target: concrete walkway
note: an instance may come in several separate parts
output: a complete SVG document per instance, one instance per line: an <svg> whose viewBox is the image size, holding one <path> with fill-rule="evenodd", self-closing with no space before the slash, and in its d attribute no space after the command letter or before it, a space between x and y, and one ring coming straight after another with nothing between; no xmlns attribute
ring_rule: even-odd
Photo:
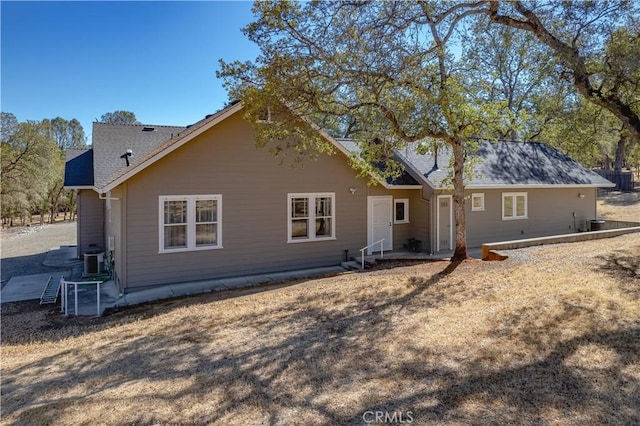
<svg viewBox="0 0 640 426"><path fill-rule="evenodd" d="M1 289L0 298L1 303L15 302L33 300L39 300L50 277L55 281L59 281L62 276L70 277L72 271L56 272L12 277L6 285Z"/></svg>
<svg viewBox="0 0 640 426"><path fill-rule="evenodd" d="M43 265L53 267L72 267L83 263L78 259L77 250L77 246L61 246L52 248L48 251L46 256L43 262Z"/></svg>
<svg viewBox="0 0 640 426"><path fill-rule="evenodd" d="M97 284L89 284L69 285L67 289L67 308L69 314L94 316L103 313L106 309L130 306L170 298L233 289L252 287L264 284L346 273L346 269L340 266L325 267L220 279L196 281L165 285L121 293L113 280L104 282L100 286L100 308L98 309ZM78 271L83 263L77 259L76 246L62 246L48 252L43 264L52 267L72 267L73 271L13 277L2 291L2 302L39 299L50 275L59 280L63 274L66 280L77 282L89 282L91 278L80 278ZM384 253L384 260L441 260L450 258L452 253L443 253L432 255L425 253L399 252ZM469 256L480 257L480 248L469 249ZM379 257L374 255L365 257L367 261L373 261ZM76 291L77 293L77 312L76 309Z"/></svg>
<svg viewBox="0 0 640 426"><path fill-rule="evenodd" d="M327 267L245 276L239 277L197 281L166 285L132 291L122 295L116 300L110 301L104 300L103 309L128 306L170 298L233 289L252 287L263 284L340 274L348 271L340 266ZM448 252L432 255L425 253L401 252L384 253L384 260L445 260L451 258L452 252ZM481 248L468 249L469 256L479 258L481 254ZM380 257L373 255L364 258L368 261L372 261ZM106 288L114 284L105 283Z"/></svg>
<svg viewBox="0 0 640 426"><path fill-rule="evenodd" d="M0 302L4 303L34 300L39 300L50 277L55 281L59 281L64 276L66 280L72 277L72 270L63 271L53 270L50 272L28 275L14 276L3 286L0 294ZM51 268L73 267L81 265L81 261L77 259L77 252L75 246L63 246L52 248L48 251L42 264Z"/></svg>
<svg viewBox="0 0 640 426"><path fill-rule="evenodd" d="M373 263L380 260L386 261L395 260L426 260L424 261L433 260L450 260L453 254L453 251L445 251L432 254L421 252L416 253L407 251L393 251L391 252L386 252L381 256L379 252L378 253L374 252L373 254L365 256L365 262L369 263ZM467 255L472 258L481 258L482 252L482 247L474 247L472 248L467 248ZM354 258L357 263L361 262L362 258L358 256Z"/></svg>
<svg viewBox="0 0 640 426"><path fill-rule="evenodd" d="M126 293L108 305L105 301L105 308L122 307L175 297L233 289L251 287L269 283L339 274L347 272L345 268L338 266L325 267L247 276L189 282L160 286ZM432 255L425 253L416 253L403 251L384 253L384 260L448 260L454 252L445 252ZM479 258L481 254L481 247L468 249L469 256ZM364 257L368 261L374 261L380 257L373 255Z"/></svg>
<svg viewBox="0 0 640 426"><path fill-rule="evenodd" d="M261 284L344 273L345 269L338 266L229 278L179 283L138 290L122 294L112 280L100 284L100 310L97 309L97 285L92 284L67 285L67 309L69 314L92 316L103 313L107 309L128 306L175 297L240 288L253 287ZM92 278L80 278L82 261L78 260L75 246L63 246L49 250L42 264L53 268L70 267L74 270L12 277L2 289L0 299L2 303L32 300L39 300L49 278L59 280L63 275L67 281L78 282L89 282Z"/></svg>
<svg viewBox="0 0 640 426"><path fill-rule="evenodd" d="M199 294L232 289L252 287L263 284L330 275L345 273L345 269L339 266L326 267L247 276L180 283L161 286L125 293L110 306L104 307L116 307L129 306L147 302L175 297Z"/></svg>

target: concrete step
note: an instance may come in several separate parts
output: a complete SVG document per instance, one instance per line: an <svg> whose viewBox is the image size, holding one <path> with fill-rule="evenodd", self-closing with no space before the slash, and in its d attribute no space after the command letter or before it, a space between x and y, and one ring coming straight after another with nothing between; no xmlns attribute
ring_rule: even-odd
<svg viewBox="0 0 640 426"><path fill-rule="evenodd" d="M344 268L348 270L360 270L361 268L361 263L360 263L353 261L350 261L346 262L342 262L341 265Z"/></svg>
<svg viewBox="0 0 640 426"><path fill-rule="evenodd" d="M371 256L366 256L364 257L365 267L375 264L378 257L377 257L373 255L369 255ZM362 261L362 257L358 256L359 257L352 257L352 261L354 261L358 263L358 265L361 265Z"/></svg>

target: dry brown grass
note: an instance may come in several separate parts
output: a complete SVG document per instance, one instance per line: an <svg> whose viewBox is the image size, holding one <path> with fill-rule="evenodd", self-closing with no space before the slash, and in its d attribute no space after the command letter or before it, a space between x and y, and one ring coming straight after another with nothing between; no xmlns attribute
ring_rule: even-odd
<svg viewBox="0 0 640 426"><path fill-rule="evenodd" d="M597 207L597 213L599 218L610 220L640 222L640 192L629 192L627 193L615 192L610 193L598 196Z"/></svg>
<svg viewBox="0 0 640 426"><path fill-rule="evenodd" d="M640 424L640 235L633 234L612 239L530 249L522 256L501 262L466 261L458 265L438 262L300 282L263 291L243 291L181 299L119 313L97 320L71 319L49 329L45 321L58 318L44 312L38 321L21 320L28 330L3 328L2 369L2 423L7 424L178 424L362 424L365 411L410 412L415 424ZM20 315L15 307L4 308L4 318Z"/></svg>

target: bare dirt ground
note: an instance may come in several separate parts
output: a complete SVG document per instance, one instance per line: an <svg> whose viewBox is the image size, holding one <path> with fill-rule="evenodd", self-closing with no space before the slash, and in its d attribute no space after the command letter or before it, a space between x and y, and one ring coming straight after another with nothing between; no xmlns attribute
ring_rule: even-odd
<svg viewBox="0 0 640 426"><path fill-rule="evenodd" d="M621 192L617 191L605 192L599 190L597 201L597 213L599 218L608 220L612 220L636 222L640 222L640 179L636 179L634 190L633 192Z"/></svg>
<svg viewBox="0 0 640 426"><path fill-rule="evenodd" d="M467 261L457 264L434 262L173 300L113 313L101 319L64 319L48 309L27 314L14 306L2 307L2 423L23 425L46 424L362 424L377 412L413 420L413 424L521 424L525 425L640 424L640 233L610 239L525 249L504 262Z"/></svg>

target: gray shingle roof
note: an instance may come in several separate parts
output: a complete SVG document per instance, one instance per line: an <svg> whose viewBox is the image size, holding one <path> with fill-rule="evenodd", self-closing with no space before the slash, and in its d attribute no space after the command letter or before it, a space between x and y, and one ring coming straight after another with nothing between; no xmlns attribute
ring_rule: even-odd
<svg viewBox="0 0 640 426"><path fill-rule="evenodd" d="M94 186L99 189L111 184L130 170L121 156L129 149L134 153L129 159L131 168L152 158L185 139L233 108L238 108L231 105L189 127L142 125L118 125L94 122L93 133L93 150L69 153L66 167L65 186ZM480 160L475 165L471 180L467 180L466 185L470 187L488 186L551 185L576 185L609 186L613 184L555 149L543 143L531 142L493 142L481 141L476 152L469 152L468 157L477 156ZM448 145L438 151L438 169L434 168L434 157L430 154L421 154L415 151L416 146L412 144L405 149L396 151L396 157L409 169L398 178L385 180L389 185L418 185L425 183L435 188L447 187L445 181L453 174L450 165L451 151ZM336 144L344 151L359 155L360 149L357 143L349 139L335 139ZM93 180L91 180L88 171L93 167Z"/></svg>
<svg viewBox="0 0 640 426"><path fill-rule="evenodd" d="M471 179L466 181L466 185L470 187L476 186L535 185L577 185L610 186L611 182L603 178L547 144L536 142L519 142L505 141L495 142L481 141L476 152L469 152L468 156L477 156L480 160L474 167ZM405 163L410 165L432 186L437 188L445 186L442 182L448 177L453 175L450 164L451 150L448 146L438 150L438 170L434 169L434 157L430 154L418 154L412 146L398 153Z"/></svg>
<svg viewBox="0 0 640 426"><path fill-rule="evenodd" d="M75 149L66 150L66 158L64 180L64 187L72 187L93 186L94 182L93 171L93 150L87 149L83 150Z"/></svg>
<svg viewBox="0 0 640 426"><path fill-rule="evenodd" d="M133 153L129 159L131 167L136 165L150 152L167 141L177 137L181 132L185 131L187 127L175 126L141 125L97 123L93 123L94 178L96 187L101 188L127 170L126 161L121 157L130 148Z"/></svg>
<svg viewBox="0 0 640 426"><path fill-rule="evenodd" d="M203 119L187 127L173 127L173 129L180 129L179 133L173 134L173 137L167 138L138 156L135 160L131 160L131 171L136 166L149 160L160 158L161 155L169 149L175 146L179 146L189 140L189 138L216 122L220 117L232 111L238 112L241 108L242 104L238 102L232 102L227 106L216 112L208 115ZM114 182L125 175L130 169L129 168L120 168L111 174L109 178L102 182L100 188L102 188ZM171 126L155 126L167 129ZM147 127L146 124L141 127Z"/></svg>
<svg viewBox="0 0 640 426"><path fill-rule="evenodd" d="M387 184L394 186L417 185L422 185L405 170L400 176L396 177L386 177L385 180ZM357 143L353 139L337 138L333 139L347 151L357 156L360 154L361 150ZM378 168L382 170L382 167L378 167Z"/></svg>

